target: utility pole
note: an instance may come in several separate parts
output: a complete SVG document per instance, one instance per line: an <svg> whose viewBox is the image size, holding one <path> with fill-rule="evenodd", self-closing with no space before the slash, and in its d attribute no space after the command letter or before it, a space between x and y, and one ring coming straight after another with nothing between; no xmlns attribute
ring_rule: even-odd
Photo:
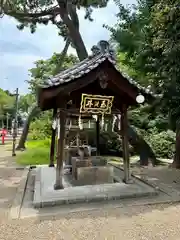
<svg viewBox="0 0 180 240"><path fill-rule="evenodd" d="M7 132L9 129L9 115L10 114L6 113L6 124Z"/></svg>
<svg viewBox="0 0 180 240"><path fill-rule="evenodd" d="M18 94L19 96L18 91L18 87L16 90L16 95L15 93L16 98L15 99L15 107L14 118L13 133L13 143L12 152L12 156L16 156L15 150L16 144L17 130L17 119L18 105Z"/></svg>

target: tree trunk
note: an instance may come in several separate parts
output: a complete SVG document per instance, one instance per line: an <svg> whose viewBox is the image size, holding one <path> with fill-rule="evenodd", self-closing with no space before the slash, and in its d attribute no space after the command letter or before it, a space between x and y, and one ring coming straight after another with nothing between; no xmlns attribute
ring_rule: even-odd
<svg viewBox="0 0 180 240"><path fill-rule="evenodd" d="M140 165L143 166L147 166L149 162L150 159L151 161L153 166L157 165L158 163L158 162L155 155L153 151L146 141L140 136L137 133L132 127L128 125L128 130L127 134L128 140L131 145L134 149L137 154L139 154L140 158ZM118 130L118 128L115 124L115 132L119 135L121 135L121 130Z"/></svg>
<svg viewBox="0 0 180 240"><path fill-rule="evenodd" d="M146 141L140 136L137 133L130 125L128 128L128 137L129 143L133 146L135 151L140 155L140 165L145 166L147 166L149 162L150 159L151 161L153 166L157 165L158 163L158 162L155 155L153 151Z"/></svg>
<svg viewBox="0 0 180 240"><path fill-rule="evenodd" d="M175 152L174 159L172 165L173 169L174 168L180 169L180 127L178 126L176 130L176 137Z"/></svg>
<svg viewBox="0 0 180 240"><path fill-rule="evenodd" d="M36 104L32 109L27 118L25 122L22 134L18 145L16 149L17 150L21 150L25 149L25 143L27 138L30 125L31 120L40 113L40 110Z"/></svg>
<svg viewBox="0 0 180 240"><path fill-rule="evenodd" d="M88 57L88 53L80 33L79 30L79 24L78 17L76 12L76 8L73 7L73 4L71 4L70 14L71 18L70 20L67 8L67 7L62 1L58 1L58 3L60 7L60 16L62 20L67 27L69 32L69 36L76 50L79 60L81 61Z"/></svg>

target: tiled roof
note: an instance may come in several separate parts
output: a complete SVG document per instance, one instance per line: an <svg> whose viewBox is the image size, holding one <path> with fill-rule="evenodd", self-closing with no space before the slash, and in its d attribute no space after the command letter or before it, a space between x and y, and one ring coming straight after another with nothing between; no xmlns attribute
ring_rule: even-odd
<svg viewBox="0 0 180 240"><path fill-rule="evenodd" d="M152 96L156 97L156 95L147 88L143 87L125 73L118 69L116 65L116 61L113 58L109 53L101 53L95 56L91 56L80 62L76 64L71 68L68 69L61 72L55 76L49 79L48 80L45 85L41 86L42 88L46 88L54 86L57 86L74 80L86 74L97 67L103 62L106 60L110 61L114 66L117 71L120 72L121 75L129 81L129 83L138 88L140 91Z"/></svg>

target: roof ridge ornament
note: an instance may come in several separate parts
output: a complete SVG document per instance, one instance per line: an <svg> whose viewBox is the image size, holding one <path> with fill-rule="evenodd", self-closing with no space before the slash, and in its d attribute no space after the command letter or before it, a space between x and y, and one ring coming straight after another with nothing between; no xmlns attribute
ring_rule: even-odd
<svg viewBox="0 0 180 240"><path fill-rule="evenodd" d="M93 45L91 49L93 57L94 57L101 54L105 55L110 58L113 62L116 62L115 52L113 48L111 46L109 42L105 40L101 40L96 44L98 45Z"/></svg>
<svg viewBox="0 0 180 240"><path fill-rule="evenodd" d="M92 52L92 56L96 56L100 54L101 52L101 51L98 46L94 45L93 45L91 49Z"/></svg>
<svg viewBox="0 0 180 240"><path fill-rule="evenodd" d="M109 42L104 40L100 40L97 44L97 45L99 48L102 54L103 53L109 53L110 46Z"/></svg>

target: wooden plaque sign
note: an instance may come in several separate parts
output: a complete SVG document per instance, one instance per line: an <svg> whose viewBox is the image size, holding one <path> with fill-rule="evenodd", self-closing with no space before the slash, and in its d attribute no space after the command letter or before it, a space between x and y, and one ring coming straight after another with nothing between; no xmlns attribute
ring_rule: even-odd
<svg viewBox="0 0 180 240"><path fill-rule="evenodd" d="M98 95L82 94L81 102L80 113L84 113L101 114L111 114L111 109L113 104L114 96L106 96Z"/></svg>

